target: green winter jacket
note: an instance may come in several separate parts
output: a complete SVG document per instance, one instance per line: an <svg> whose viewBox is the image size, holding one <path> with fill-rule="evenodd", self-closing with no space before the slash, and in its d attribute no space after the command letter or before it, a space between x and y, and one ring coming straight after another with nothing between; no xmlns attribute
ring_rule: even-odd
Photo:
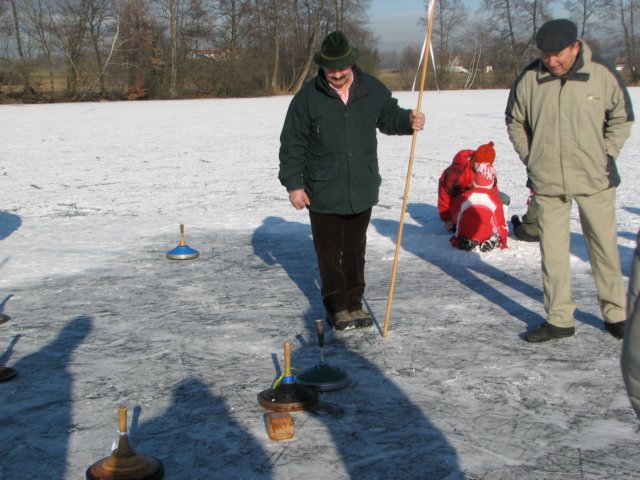
<svg viewBox="0 0 640 480"><path fill-rule="evenodd" d="M413 134L410 119L410 110L400 108L388 89L375 78L354 66L354 80L351 86L348 103L344 104L337 94L329 85L321 69L315 79L307 83L293 98L288 109L281 135L279 181L290 191L304 188L311 202L309 209L315 212L346 215L361 213L377 203L381 179L378 166L376 129L387 134Z"/></svg>
<svg viewBox="0 0 640 480"><path fill-rule="evenodd" d="M629 135L634 117L631 103L627 90L617 72L592 53L586 43L581 42L580 53L570 72L563 77L555 77L548 72L539 59L530 64L517 78L511 90L505 114L508 133L516 151L527 168L530 186L537 194L551 196L591 195L618 185L620 181L615 162L624 143Z"/></svg>

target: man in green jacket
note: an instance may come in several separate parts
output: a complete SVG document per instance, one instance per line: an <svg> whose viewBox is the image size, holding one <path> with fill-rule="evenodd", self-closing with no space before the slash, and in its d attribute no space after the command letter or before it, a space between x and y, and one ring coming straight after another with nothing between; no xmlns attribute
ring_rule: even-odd
<svg viewBox="0 0 640 480"><path fill-rule="evenodd" d="M400 108L388 89L378 80L355 66L359 51L351 47L343 32L335 31L326 37L314 59L320 68L316 77L302 87L290 103L281 135L279 180L288 190L290 203L298 210L308 208L314 244L322 284L321 293L327 313L326 321L337 330L367 327L373 324L371 317L363 308L362 299L365 287L364 274L366 235L373 205L377 203L381 180L378 167L376 129L386 134L407 135L423 128L425 119L423 113Z"/></svg>
<svg viewBox="0 0 640 480"><path fill-rule="evenodd" d="M626 88L615 70L594 55L586 43L577 39L577 26L568 19L547 21L537 32L536 43L541 52L540 58L526 67L516 80L511 90L506 110L506 121L509 137L527 170L530 187L535 193L535 209L538 219L542 268L544 303L547 319L540 327L524 334L528 342L541 342L575 335L574 303L571 298L570 243L570 218L573 199L576 203L598 293L599 304L604 321L604 330L619 339L623 338L626 316L625 307L626 299L618 251L615 206L616 188L620 181L616 166L616 159L629 135L634 118L631 102Z"/></svg>

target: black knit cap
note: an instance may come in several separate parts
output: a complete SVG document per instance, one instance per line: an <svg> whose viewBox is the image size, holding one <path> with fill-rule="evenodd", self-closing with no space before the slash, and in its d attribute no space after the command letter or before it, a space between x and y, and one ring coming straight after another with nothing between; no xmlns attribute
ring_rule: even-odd
<svg viewBox="0 0 640 480"><path fill-rule="evenodd" d="M340 69L354 64L359 55L359 51L355 48L351 48L345 35L338 30L327 35L322 44L321 49L314 57L315 62L321 67L332 69Z"/></svg>
<svg viewBox="0 0 640 480"><path fill-rule="evenodd" d="M547 22L541 26L536 35L536 44L539 49L544 52L559 52L577 41L577 26L571 21L567 19L556 19Z"/></svg>

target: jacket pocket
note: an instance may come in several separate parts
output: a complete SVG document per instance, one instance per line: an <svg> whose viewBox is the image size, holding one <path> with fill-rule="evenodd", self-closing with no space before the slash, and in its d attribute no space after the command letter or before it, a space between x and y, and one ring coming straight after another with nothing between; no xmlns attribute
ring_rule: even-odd
<svg viewBox="0 0 640 480"><path fill-rule="evenodd" d="M310 138L311 140L316 142L320 142L320 124L316 123L312 123L314 124L311 124L310 134Z"/></svg>
<svg viewBox="0 0 640 480"><path fill-rule="evenodd" d="M621 182L621 178L618 172L616 163L613 157L607 154L606 157L607 163L606 170L609 180L609 187L617 187Z"/></svg>
<svg viewBox="0 0 640 480"><path fill-rule="evenodd" d="M319 158L312 158L308 159L308 164L303 173L306 185L312 195L319 195L331 188L339 174L339 165L334 157L326 157Z"/></svg>
<svg viewBox="0 0 640 480"><path fill-rule="evenodd" d="M372 162L368 164L370 174L373 178L375 186L378 187L381 185L381 176L379 173L379 167L377 162L374 163Z"/></svg>

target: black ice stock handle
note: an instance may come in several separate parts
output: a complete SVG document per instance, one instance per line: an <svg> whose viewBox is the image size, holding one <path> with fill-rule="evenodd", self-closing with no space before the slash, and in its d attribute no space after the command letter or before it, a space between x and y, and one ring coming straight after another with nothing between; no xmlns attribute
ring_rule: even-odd
<svg viewBox="0 0 640 480"><path fill-rule="evenodd" d="M315 321L315 326L318 337L318 340L320 348L324 348L324 325L323 320L319 320L321 319Z"/></svg>

